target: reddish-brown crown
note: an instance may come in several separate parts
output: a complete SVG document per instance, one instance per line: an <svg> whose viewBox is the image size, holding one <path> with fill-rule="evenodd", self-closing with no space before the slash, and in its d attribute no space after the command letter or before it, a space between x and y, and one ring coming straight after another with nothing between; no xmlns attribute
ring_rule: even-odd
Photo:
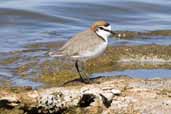
<svg viewBox="0 0 171 114"><path fill-rule="evenodd" d="M96 22L91 26L91 30L96 31L96 28L100 26L108 26L110 24L105 21L98 21Z"/></svg>

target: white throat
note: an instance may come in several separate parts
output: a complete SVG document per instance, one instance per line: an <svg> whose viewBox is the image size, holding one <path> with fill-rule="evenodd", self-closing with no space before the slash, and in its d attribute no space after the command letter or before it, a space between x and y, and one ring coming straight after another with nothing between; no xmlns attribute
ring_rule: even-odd
<svg viewBox="0 0 171 114"><path fill-rule="evenodd" d="M101 37L104 38L105 41L109 41L108 40L107 38L112 34L110 32L99 29L95 32ZM111 26L107 26L109 27L102 27L107 30L111 30Z"/></svg>

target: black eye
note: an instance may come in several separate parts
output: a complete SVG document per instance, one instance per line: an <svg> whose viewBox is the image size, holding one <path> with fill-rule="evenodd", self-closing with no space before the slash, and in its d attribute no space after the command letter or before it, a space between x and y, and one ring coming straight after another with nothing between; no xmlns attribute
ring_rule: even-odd
<svg viewBox="0 0 171 114"><path fill-rule="evenodd" d="M99 29L103 30L104 28L103 27L99 27Z"/></svg>

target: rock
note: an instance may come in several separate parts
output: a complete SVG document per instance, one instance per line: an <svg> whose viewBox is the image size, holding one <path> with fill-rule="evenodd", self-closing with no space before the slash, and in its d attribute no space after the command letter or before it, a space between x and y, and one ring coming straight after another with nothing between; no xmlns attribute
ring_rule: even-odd
<svg viewBox="0 0 171 114"><path fill-rule="evenodd" d="M43 94L39 97L38 101L38 107L40 111L39 112L47 112L52 113L57 112L61 110L66 109L69 107L78 106L82 107L86 107L90 106L93 102L100 103L100 105L105 105L103 106L108 107L111 105L113 97L116 95L118 95L121 93L120 90L113 89L112 87L105 87L101 88L95 85L89 85L84 87L83 87L77 90L74 90L74 93L72 90L64 88L57 91L53 92L49 94Z"/></svg>
<svg viewBox="0 0 171 114"><path fill-rule="evenodd" d="M122 113L129 114L170 114L171 110L170 89L171 79L156 79L148 80L128 78L124 78L120 77L121 78L112 78L109 80L103 80L100 84L80 85L67 87L58 87L36 90L22 93L12 93L11 91L9 95L4 89L0 93L0 104L7 103L7 105L3 105L2 107L10 106L15 108L16 107L20 107L20 111L23 108L25 112L33 111L34 109L35 113L34 114L40 113L42 114L63 113L70 114L74 113L87 114L113 114L117 113L124 114ZM16 106L11 104L16 103Z"/></svg>

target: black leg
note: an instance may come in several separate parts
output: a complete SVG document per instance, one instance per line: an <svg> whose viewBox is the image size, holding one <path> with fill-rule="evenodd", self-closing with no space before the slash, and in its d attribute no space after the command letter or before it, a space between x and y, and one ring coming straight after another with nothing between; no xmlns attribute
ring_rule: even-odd
<svg viewBox="0 0 171 114"><path fill-rule="evenodd" d="M76 69L79 74L81 80L83 81L83 78L80 71L78 63L80 61L76 60L75 65Z"/></svg>
<svg viewBox="0 0 171 114"><path fill-rule="evenodd" d="M85 83L89 83L89 81L90 81L86 72L84 71L83 66L81 66L78 64L80 63L79 60L76 60L75 65L76 69L80 76L81 81L83 81ZM81 69L79 68L81 67Z"/></svg>

